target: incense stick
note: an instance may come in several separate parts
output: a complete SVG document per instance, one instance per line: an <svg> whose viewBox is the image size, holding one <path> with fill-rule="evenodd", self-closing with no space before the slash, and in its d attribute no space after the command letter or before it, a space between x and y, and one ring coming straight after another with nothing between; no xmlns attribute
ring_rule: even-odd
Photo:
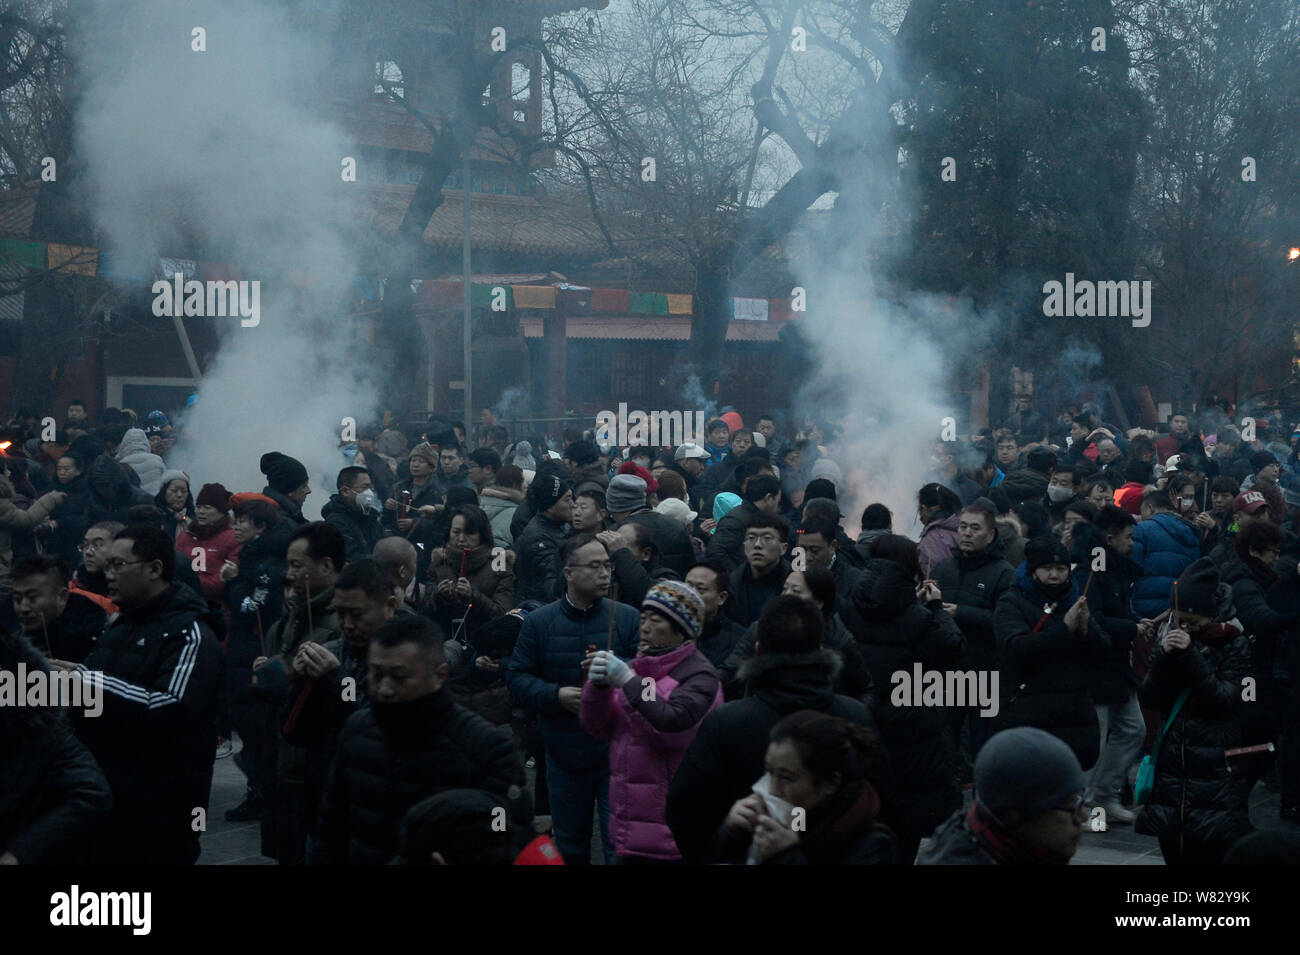
<svg viewBox="0 0 1300 955"><path fill-rule="evenodd" d="M260 610L260 605L254 604L257 622L260 648L262 657L268 656Z"/></svg>
<svg viewBox="0 0 1300 955"><path fill-rule="evenodd" d="M607 598L610 604L609 613L607 643L606 652L612 652L612 641L614 629L615 615L615 601L611 598Z"/></svg>
<svg viewBox="0 0 1300 955"><path fill-rule="evenodd" d="M314 624L312 618L312 614L311 605L312 601L310 589L310 576L304 576L304 580L306 596L306 612L308 623L308 630L307 639L310 640L314 632Z"/></svg>

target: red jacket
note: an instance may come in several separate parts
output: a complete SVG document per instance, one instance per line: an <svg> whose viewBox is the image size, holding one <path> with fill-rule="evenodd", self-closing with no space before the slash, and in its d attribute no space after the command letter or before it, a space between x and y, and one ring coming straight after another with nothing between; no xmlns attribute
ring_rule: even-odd
<svg viewBox="0 0 1300 955"><path fill-rule="evenodd" d="M240 546L236 540L228 517L223 517L213 530L206 532L193 523L176 537L176 549L190 559L200 581L204 597L210 600L220 601L226 584L218 575L225 560L237 561ZM203 562L194 565L196 547L203 550Z"/></svg>

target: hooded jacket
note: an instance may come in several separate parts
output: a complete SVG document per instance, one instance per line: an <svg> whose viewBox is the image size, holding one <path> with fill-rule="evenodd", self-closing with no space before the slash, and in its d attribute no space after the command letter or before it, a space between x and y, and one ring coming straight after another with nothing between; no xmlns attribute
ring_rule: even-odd
<svg viewBox="0 0 1300 955"><path fill-rule="evenodd" d="M13 486L7 477L0 475L0 577L8 577L13 563L13 545L12 536L15 531L28 531L41 523L58 508L61 498L52 491L41 496L25 510L18 507L14 500L15 494Z"/></svg>
<svg viewBox="0 0 1300 955"><path fill-rule="evenodd" d="M1026 501L1045 501L1049 477L1039 471L1027 467L1009 472L999 488L1005 491L1013 507Z"/></svg>
<svg viewBox="0 0 1300 955"><path fill-rule="evenodd" d="M319 833L312 850L312 864L378 865L388 863L399 850L400 825L408 809L423 799L449 789L470 788L485 790L517 804L525 777L509 733L453 702L445 685L430 695L401 703L383 705L374 702L350 716L340 735L338 749L321 803Z"/></svg>
<svg viewBox="0 0 1300 955"><path fill-rule="evenodd" d="M512 520L518 508L524 500L524 491L494 486L488 486L480 493L480 506L488 517L493 531L495 545L508 548L512 547L514 539L510 529Z"/></svg>
<svg viewBox="0 0 1300 955"><path fill-rule="evenodd" d="M72 731L63 712L52 706L0 706L0 839L0 854L11 852L21 865L72 864L89 861L88 848L97 832L108 822L113 801L109 785L94 758ZM21 636L0 637L0 669L13 673L21 661L30 672L49 669L43 656Z"/></svg>
<svg viewBox="0 0 1300 955"><path fill-rule="evenodd" d="M383 534L383 528L377 517L371 512L363 513L346 502L340 493L336 492L322 508L322 519L333 525L343 534L346 544L346 558L348 562L370 556L376 543Z"/></svg>
<svg viewBox="0 0 1300 955"><path fill-rule="evenodd" d="M1154 618L1170 607L1170 595L1174 582L1188 566L1200 557L1200 539L1198 530L1182 518L1168 511L1160 511L1147 520L1139 522L1134 529L1131 559L1142 567L1142 577L1136 582L1133 593L1133 607L1140 617Z"/></svg>
<svg viewBox="0 0 1300 955"><path fill-rule="evenodd" d="M609 831L615 853L664 860L681 858L664 817L669 785L706 714L722 704L723 696L719 677L692 640L680 647L664 655L635 657L630 663L634 676L620 688L598 687L589 681L583 687L580 715L581 728L597 739L610 740Z"/></svg>
<svg viewBox="0 0 1300 955"><path fill-rule="evenodd" d="M835 652L841 661L835 680L836 693L861 701L869 707L873 707L875 686L862 654L853 634L846 626L837 613L822 616L825 623L823 647ZM754 658L757 639L757 622L742 631L731 652L717 668L723 683L725 697L728 701L744 697L746 690L745 678L740 675L746 663Z"/></svg>
<svg viewBox="0 0 1300 955"><path fill-rule="evenodd" d="M1077 636L1069 631L1062 619L1079 596L1079 588L1071 580L1069 593L1054 601L1043 594L1023 563L1016 570L1016 584L1001 597L995 611L995 628L1000 666L1001 709L994 722L994 732L1017 726L1033 726L1055 735L1072 748L1082 767L1093 767L1100 752L1099 725L1088 687L1089 674L1109 651L1109 641L1092 618L1084 635Z"/></svg>
<svg viewBox="0 0 1300 955"><path fill-rule="evenodd" d="M743 501L723 516L717 524L707 546L705 556L710 559L717 559L732 570L744 563L744 536L748 519L758 511L753 502Z"/></svg>
<svg viewBox="0 0 1300 955"><path fill-rule="evenodd" d="M130 467L140 479L140 489L148 494L151 500L159 492L162 474L167 469L163 459L150 451L148 439L143 429L133 428L126 431L117 449L116 461Z"/></svg>
<svg viewBox="0 0 1300 955"><path fill-rule="evenodd" d="M925 605L918 604L914 580L897 563L883 559L872 559L863 570L852 596L863 629L855 636L878 691L874 713L895 777L897 810L892 814L906 834L922 839L962 803L956 783L958 755L948 710L943 707L896 705L892 698L893 674L901 671L911 676L918 663L924 672L958 669L966 642L956 623L937 600Z"/></svg>
<svg viewBox="0 0 1300 955"><path fill-rule="evenodd" d="M943 602L956 603L957 609L953 618L964 636L966 645L964 668L989 671L996 668L997 658L994 628L994 611L1001 596L1014 585L1015 570L1003 557L1002 533L999 527L998 535L990 545L982 551L968 554L955 547L952 556L934 565L930 574L940 587Z"/></svg>
<svg viewBox="0 0 1300 955"><path fill-rule="evenodd" d="M103 672L103 712L96 718L85 718L76 710L78 734L105 773L114 796L113 828L119 831L176 836L190 834L194 807L207 807L213 769L221 663L219 647L212 633L206 601L187 587L172 585L142 607L124 610L103 633L77 673Z"/></svg>
<svg viewBox="0 0 1300 955"><path fill-rule="evenodd" d="M1134 825L1139 833L1179 839L1180 846L1227 846L1252 830L1247 801L1252 779L1239 758L1231 769L1225 751L1242 745L1242 680L1253 673L1249 640L1232 617L1227 586L1220 584L1222 613L1238 629L1236 635L1213 646L1196 639L1188 649L1166 654L1162 646L1166 625L1152 651L1150 670L1139 693L1143 703L1167 715L1184 688L1192 690L1164 738L1156 763L1156 777L1151 795Z"/></svg>
<svg viewBox="0 0 1300 955"><path fill-rule="evenodd" d="M720 856L719 830L734 802L750 794L753 784L763 775L768 739L772 727L783 717L798 710L811 709L848 719L860 725L873 727L872 717L864 703L836 694L833 685L841 664L835 652L823 648L807 654L763 654L749 660L739 675L750 682L746 698L725 704L706 717L670 785L665 817L685 861L696 864L711 862Z"/></svg>

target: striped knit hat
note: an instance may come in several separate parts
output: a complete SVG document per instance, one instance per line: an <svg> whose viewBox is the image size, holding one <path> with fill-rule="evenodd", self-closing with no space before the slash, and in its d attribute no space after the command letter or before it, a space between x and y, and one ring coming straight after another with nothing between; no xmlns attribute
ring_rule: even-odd
<svg viewBox="0 0 1300 955"><path fill-rule="evenodd" d="M641 604L642 609L649 609L658 612L679 626L691 640L699 640L704 623L705 606L702 598L692 587L682 581L666 580L657 583L648 591Z"/></svg>

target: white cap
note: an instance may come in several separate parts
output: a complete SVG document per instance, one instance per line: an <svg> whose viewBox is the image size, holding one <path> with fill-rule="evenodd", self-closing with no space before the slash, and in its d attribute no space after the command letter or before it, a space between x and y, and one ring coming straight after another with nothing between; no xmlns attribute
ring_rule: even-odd
<svg viewBox="0 0 1300 955"><path fill-rule="evenodd" d="M663 514L687 527L699 514L695 511L691 510L688 504L679 498L670 497L660 501L654 509L656 513Z"/></svg>
<svg viewBox="0 0 1300 955"><path fill-rule="evenodd" d="M688 442L679 446L674 453L674 460L679 461L689 458L705 458L709 457L708 452L698 445L692 442Z"/></svg>

